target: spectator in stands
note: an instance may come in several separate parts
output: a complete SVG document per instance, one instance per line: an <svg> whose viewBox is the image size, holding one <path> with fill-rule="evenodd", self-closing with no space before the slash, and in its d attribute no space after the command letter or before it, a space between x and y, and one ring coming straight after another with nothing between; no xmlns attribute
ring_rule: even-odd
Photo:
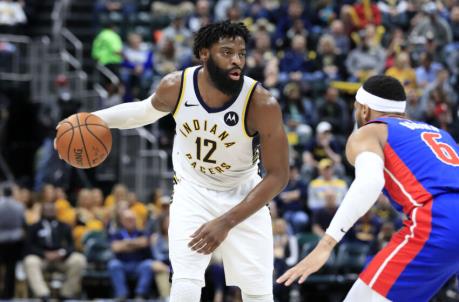
<svg viewBox="0 0 459 302"><path fill-rule="evenodd" d="M280 83L279 82L279 68L278 59L273 59L269 61L268 61L266 66L264 70L264 79L263 86L274 96L278 99L280 98L281 93L279 87Z"/></svg>
<svg viewBox="0 0 459 302"><path fill-rule="evenodd" d="M199 29L200 28L212 22L213 21L213 17L211 13L211 4L209 0L197 0L196 3L195 11L194 12L190 17L188 21L188 28L192 31L190 32L196 33Z"/></svg>
<svg viewBox="0 0 459 302"><path fill-rule="evenodd" d="M249 55L247 57L247 75L259 81L263 82L265 79L264 71L269 61L274 59L276 56L272 50L271 43L271 39L268 31L264 30L254 32L254 40L255 44L253 49L249 51Z"/></svg>
<svg viewBox="0 0 459 302"><path fill-rule="evenodd" d="M360 37L362 41L360 45L356 48L350 51L345 63L348 71L351 76L351 80L356 81L362 81L372 75L378 74L382 72L384 68L385 58L385 52L379 44L375 44L371 36L367 32L367 30L362 30L360 33Z"/></svg>
<svg viewBox="0 0 459 302"><path fill-rule="evenodd" d="M431 95L433 90L437 90L444 96L440 98L442 101L447 103L449 106L454 107L458 104L458 96L450 82L450 74L447 68L441 65L437 73L435 80L429 83L424 90L423 97L421 101L423 106L426 107L428 106L428 101L433 99Z"/></svg>
<svg viewBox="0 0 459 302"><path fill-rule="evenodd" d="M40 192L39 196L39 200L41 204L48 203L55 203L56 216L59 221L66 223L70 225L73 225L75 221L75 215L74 210L69 201L67 200L65 195L58 198L57 189L54 185L50 184L44 184Z"/></svg>
<svg viewBox="0 0 459 302"><path fill-rule="evenodd" d="M341 54L346 54L349 52L350 48L350 42L349 37L346 33L344 29L344 25L342 21L340 20L335 20L331 23L330 27L329 32L330 30L330 35L334 38L336 45L337 48Z"/></svg>
<svg viewBox="0 0 459 302"><path fill-rule="evenodd" d="M455 5L452 9L450 15L450 23L449 23L452 33L452 37L454 42L459 42L459 5Z"/></svg>
<svg viewBox="0 0 459 302"><path fill-rule="evenodd" d="M232 22L236 22L241 21L242 13L240 6L240 5L235 4L228 7L226 13L227 17L226 19Z"/></svg>
<svg viewBox="0 0 459 302"><path fill-rule="evenodd" d="M171 16L172 14L176 14L186 16L191 15L193 12L195 7L194 6L193 1L169 0L164 1L152 1L151 8L152 12L154 16Z"/></svg>
<svg viewBox="0 0 459 302"><path fill-rule="evenodd" d="M420 121L425 120L425 113L426 107L421 105L420 98L416 90L408 90L407 93L407 100L406 111L405 109L406 114L409 119L418 120Z"/></svg>
<svg viewBox="0 0 459 302"><path fill-rule="evenodd" d="M396 57L394 66L390 67L385 73L385 75L391 76L395 78L400 81L403 85L406 91L413 90L417 89L416 72L411 66L409 55L407 52L399 52Z"/></svg>
<svg viewBox="0 0 459 302"><path fill-rule="evenodd" d="M122 214L124 211L129 209L129 205L127 201L128 200L120 200L111 208L110 208L107 220L106 228L109 236L116 234L119 230L123 228L122 226L121 219Z"/></svg>
<svg viewBox="0 0 459 302"><path fill-rule="evenodd" d="M325 231L328 227L338 208L337 201L337 195L336 191L332 190L327 190L323 192L323 198L325 201L325 206L313 212L312 217L312 232L321 238L325 233Z"/></svg>
<svg viewBox="0 0 459 302"><path fill-rule="evenodd" d="M146 98L153 79L153 66L154 62L152 49L142 40L142 36L137 33L131 32L128 36L128 45L125 46L122 54L123 58L122 67L120 71L120 76L123 82L125 89L124 101L128 102L132 101L136 98L142 99Z"/></svg>
<svg viewBox="0 0 459 302"><path fill-rule="evenodd" d="M282 192L276 197L277 205L278 210L282 212L282 217L288 222L292 230L295 234L305 231L307 225L309 221L309 218L305 211L306 200L307 196L307 185L301 178L298 169L295 165L290 165L290 174L289 182Z"/></svg>
<svg viewBox="0 0 459 302"><path fill-rule="evenodd" d="M39 193L39 201L42 203L54 203L56 200L56 194L55 187L51 184L45 184Z"/></svg>
<svg viewBox="0 0 459 302"><path fill-rule="evenodd" d="M359 219L346 235L346 240L350 241L363 243L369 245L376 239L379 233L381 227L382 221L376 216L372 210L370 210L363 216Z"/></svg>
<svg viewBox="0 0 459 302"><path fill-rule="evenodd" d="M366 27L366 26L370 24L377 25L381 25L382 22L381 17L381 13L378 6L375 1L369 0L358 0L353 6L357 18L356 19L358 28L362 29Z"/></svg>
<svg viewBox="0 0 459 302"><path fill-rule="evenodd" d="M417 84L421 89L425 88L430 83L434 82L437 76L437 74L441 68L441 64L437 63L438 62L433 62L433 56L427 52L423 52L420 56L420 66L416 68L416 76Z"/></svg>
<svg viewBox="0 0 459 302"><path fill-rule="evenodd" d="M426 38L429 33L432 36L437 46L438 45L446 45L452 41L452 36L451 29L446 21L442 17L438 16L437 8L435 2L429 1L422 6L423 15L411 32L410 37L412 39Z"/></svg>
<svg viewBox="0 0 459 302"><path fill-rule="evenodd" d="M310 30L311 25L305 13L304 6L302 1L296 0L292 0L286 5L281 6L278 11L276 23L276 30L274 34L274 43L276 47L283 49L288 47L288 45L293 44L293 36L287 37L289 30L293 28L299 29L303 31L300 35L306 38L306 36L302 34Z"/></svg>
<svg viewBox="0 0 459 302"><path fill-rule="evenodd" d="M291 43L291 49L286 51L285 55L281 60L279 64L280 72L280 81L284 83L288 81L300 81L303 79L304 73L314 71L314 66L313 61L309 59L308 55L308 51L305 37L301 35L297 35L292 38Z"/></svg>
<svg viewBox="0 0 459 302"><path fill-rule="evenodd" d="M336 166L335 168L339 170L342 160L342 156L344 148L342 142L333 134L332 130L332 126L329 122L325 121L321 121L316 127L316 133L315 137L311 138L306 147L306 152L310 153L315 162L318 162L323 159L327 158L331 159Z"/></svg>
<svg viewBox="0 0 459 302"><path fill-rule="evenodd" d="M320 160L318 165L319 173L319 177L315 179L309 184L308 197L308 207L313 213L321 209L325 208L327 203L327 199L330 194L334 194L335 196L337 206L340 204L344 196L347 191L347 185L345 181L335 176L333 167L334 169L333 161L327 158Z"/></svg>
<svg viewBox="0 0 459 302"><path fill-rule="evenodd" d="M144 203L140 202L137 197L137 195L133 192L129 192L127 197L128 205L129 209L132 210L136 217L137 228L140 229L144 229L148 218L148 210Z"/></svg>
<svg viewBox="0 0 459 302"><path fill-rule="evenodd" d="M389 41L389 45L386 48L386 60L385 64L386 68L389 68L393 66L397 55L402 51L409 52L407 48L407 44L405 35L404 31L400 28L395 28L387 37Z"/></svg>
<svg viewBox="0 0 459 302"><path fill-rule="evenodd" d="M41 204L37 200L31 190L25 187L19 186L18 191L17 200L24 205L25 210L24 214L25 220L26 225L31 225L36 223L40 220L41 212Z"/></svg>
<svg viewBox="0 0 459 302"><path fill-rule="evenodd" d="M98 15L102 13L109 13L118 12L122 14L125 22L128 22L131 17L137 12L137 0L97 0L95 6L95 10Z"/></svg>
<svg viewBox="0 0 459 302"><path fill-rule="evenodd" d="M297 146L302 149L311 137L312 130L309 124L313 122L314 115L313 117L314 110L312 102L302 97L301 88L299 82L291 82L284 86L284 96L282 110L289 140L290 145Z"/></svg>
<svg viewBox="0 0 459 302"><path fill-rule="evenodd" d="M170 284L169 280L171 271L171 263L169 257L169 240L168 236L169 218L169 213L165 213L158 218L159 227L159 231L152 234L150 238L151 246L151 252L153 259L152 267L155 274L156 283L158 287L159 294L162 299L169 297L170 291Z"/></svg>
<svg viewBox="0 0 459 302"><path fill-rule="evenodd" d="M402 222L403 215L392 207L390 202L388 198L383 194L380 194L373 209L374 214L376 215L381 222L390 222L394 225L397 230L401 227L402 227L403 221Z"/></svg>
<svg viewBox="0 0 459 302"><path fill-rule="evenodd" d="M75 245L78 250L82 250L82 240L84 236L87 232L95 230L100 231L104 229L103 222L96 217L95 204L93 203L92 192L90 189L84 188L78 192L76 214L76 219L75 226L73 229L73 234L75 242Z"/></svg>
<svg viewBox="0 0 459 302"><path fill-rule="evenodd" d="M40 298L48 298L50 295L50 291L44 279L43 274L44 270L62 270L65 274L65 280L61 290L62 297L67 298L74 298L79 296L81 292L81 281L82 273L86 266L86 261L84 256L78 253L74 252L74 245L72 236L70 226L57 220L56 213L55 204L50 202L42 204L42 216L39 222L29 227L27 236L26 251L26 256L24 262L25 269L29 285L34 295Z"/></svg>
<svg viewBox="0 0 459 302"><path fill-rule="evenodd" d="M453 124L453 116L452 107L453 101L449 97L447 93L442 86L436 86L426 92L427 99L426 97L427 106L426 117L427 122L441 129L448 130L453 137L455 137L458 135L456 130Z"/></svg>
<svg viewBox="0 0 459 302"><path fill-rule="evenodd" d="M370 248L368 254L368 256L366 260L366 264L369 263L378 252L387 245L395 232L395 228L393 223L391 222L384 222L381 227L380 231L370 244Z"/></svg>
<svg viewBox="0 0 459 302"><path fill-rule="evenodd" d="M107 24L103 30L98 33L93 43L92 48L92 56L94 60L98 63L106 67L112 71L115 75L119 76L119 69L122 62L122 50L123 44L120 36L115 30L115 26L112 24Z"/></svg>
<svg viewBox="0 0 459 302"><path fill-rule="evenodd" d="M405 0L379 0L377 4L382 16L382 24L387 28L398 27L407 28L409 24L408 23L409 19L408 18L408 9L409 3Z"/></svg>
<svg viewBox="0 0 459 302"><path fill-rule="evenodd" d="M320 37L317 50L317 56L315 60L315 64L317 69L323 72L327 80L343 80L347 78L346 68L344 64L345 58L340 52L340 50L336 47L335 40L333 36L328 34L325 34Z"/></svg>
<svg viewBox="0 0 459 302"><path fill-rule="evenodd" d="M293 234L289 233L287 223L283 218L273 219L273 230L274 252L274 279L276 279L284 273L289 268L297 263L298 259L298 251L299 251L297 239ZM274 297L280 301L288 301L289 299L290 288L274 283Z"/></svg>
<svg viewBox="0 0 459 302"><path fill-rule="evenodd" d="M131 276L137 279L135 290L136 297L141 298L149 298L151 283L154 276L152 265L152 260L150 259L149 242L148 238L142 231L137 229L136 224L136 216L131 210L127 209L121 213L121 227L111 238L111 244L112 250L116 257L108 262L108 270L114 291L114 296L118 299L124 299L128 298L129 294L127 283L127 277Z"/></svg>
<svg viewBox="0 0 459 302"><path fill-rule="evenodd" d="M99 188L92 188L91 191L91 196L92 210L96 218L106 224L107 214L107 212L103 205L104 203L104 195L101 189Z"/></svg>
<svg viewBox="0 0 459 302"><path fill-rule="evenodd" d="M2 33L6 30L10 33L14 33L13 30L17 30L16 26L20 24L24 24L27 22L27 18L24 12L23 7L21 2L14 1L10 0L0 0L0 26L8 26L6 27L2 27Z"/></svg>
<svg viewBox="0 0 459 302"><path fill-rule="evenodd" d="M328 122L332 127L332 129L336 129L335 133L343 136L348 133L348 129L350 117L349 111L347 105L341 97L340 98L339 92L336 88L329 86L327 89L323 98L317 101L317 119L319 120Z"/></svg>
<svg viewBox="0 0 459 302"><path fill-rule="evenodd" d="M107 196L104 203L104 207L109 208L111 208L115 206L118 202L123 201L121 200L127 201L128 197L128 188L123 184L119 183L114 185L112 189L111 194Z"/></svg>
<svg viewBox="0 0 459 302"><path fill-rule="evenodd" d="M12 299L15 291L15 271L17 262L20 260L23 252L23 245L25 236L24 227L24 207L20 202L16 200L17 194L13 194L13 190L17 192L18 188L11 185L4 185L0 194L0 267L5 268L0 272L2 283L4 284L0 284L0 299Z"/></svg>
<svg viewBox="0 0 459 302"><path fill-rule="evenodd" d="M180 62L177 56L174 40L169 38L165 38L161 40L159 46L158 44L159 51L156 56L157 60L156 59L155 69L157 73L161 76L163 76L171 72L176 71L179 67Z"/></svg>
<svg viewBox="0 0 459 302"><path fill-rule="evenodd" d="M190 66L192 61L192 46L191 48L192 40L192 33L186 26L185 19L183 15L178 14L174 16L174 17L170 25L165 28L162 32L161 40L164 39L170 40L174 42L174 47L177 53L177 57L180 61L179 66L184 67ZM164 42L160 41L159 44Z"/></svg>
<svg viewBox="0 0 459 302"><path fill-rule="evenodd" d="M317 162L309 151L304 151L301 155L301 167L300 171L301 177L306 183L309 183L313 178L316 174L316 170Z"/></svg>

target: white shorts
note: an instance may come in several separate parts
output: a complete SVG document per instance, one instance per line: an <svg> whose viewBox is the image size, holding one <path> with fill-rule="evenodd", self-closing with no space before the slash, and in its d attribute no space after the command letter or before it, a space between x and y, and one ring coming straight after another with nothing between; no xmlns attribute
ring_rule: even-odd
<svg viewBox="0 0 459 302"><path fill-rule="evenodd" d="M173 271L173 280L183 278L201 280L204 287L204 274L212 255L203 255L191 250L188 246L192 234L203 224L223 214L243 200L251 189L259 183L261 178L257 176L252 179L229 191L214 191L190 183L182 179L174 188L173 201L170 208L169 250ZM254 295L272 294L273 280L273 240L271 220L269 210L266 206L229 231L227 237L216 251L220 253L222 257L227 285L240 287L244 293Z"/></svg>

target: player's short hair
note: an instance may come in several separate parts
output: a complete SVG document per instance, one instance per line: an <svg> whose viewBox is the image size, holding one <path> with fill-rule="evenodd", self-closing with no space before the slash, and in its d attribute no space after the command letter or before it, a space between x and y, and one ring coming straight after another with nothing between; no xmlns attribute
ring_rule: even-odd
<svg viewBox="0 0 459 302"><path fill-rule="evenodd" d="M201 49L206 48L210 48L213 44L218 42L221 38L229 38L242 37L247 44L250 37L249 31L245 25L241 22L236 22L224 21L222 22L209 24L201 28L197 33L194 39L193 50L194 55L199 59L199 53Z"/></svg>
<svg viewBox="0 0 459 302"><path fill-rule="evenodd" d="M377 75L369 78L364 82L363 87L367 92L376 96L386 99L396 101L406 101L406 96L405 91L402 85L398 80L393 77L384 75Z"/></svg>

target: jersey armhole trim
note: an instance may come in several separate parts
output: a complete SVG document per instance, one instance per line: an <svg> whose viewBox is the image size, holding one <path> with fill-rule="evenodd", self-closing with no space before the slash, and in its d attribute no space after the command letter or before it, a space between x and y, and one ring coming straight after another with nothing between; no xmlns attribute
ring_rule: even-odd
<svg viewBox="0 0 459 302"><path fill-rule="evenodd" d="M249 89L249 90L246 97L245 104L243 110L242 117L243 121L242 126L243 124L243 131L245 135L249 138L252 138L256 136L257 134L257 132L252 135L251 136L248 132L247 121L247 112L249 105L250 105L253 94L258 83L259 82L255 81L254 82Z"/></svg>
<svg viewBox="0 0 459 302"><path fill-rule="evenodd" d="M172 115L175 119L176 114L178 111L181 104L183 100L185 89L186 82L187 76L186 77L187 69L184 69L181 76L181 81L180 85L179 94L174 110L172 111Z"/></svg>

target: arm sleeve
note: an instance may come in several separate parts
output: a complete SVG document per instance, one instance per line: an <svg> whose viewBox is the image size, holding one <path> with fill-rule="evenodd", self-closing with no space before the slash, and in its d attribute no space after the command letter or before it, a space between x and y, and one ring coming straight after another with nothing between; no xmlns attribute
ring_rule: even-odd
<svg viewBox="0 0 459 302"><path fill-rule="evenodd" d="M363 215L371 208L376 201L384 186L384 163L381 157L375 153L371 152L362 152L357 157L355 163L355 169L356 175L355 179L350 187L339 208L326 231L326 233L339 242L346 233L355 223Z"/></svg>
<svg viewBox="0 0 459 302"><path fill-rule="evenodd" d="M151 97L150 97L142 101L125 103L94 112L91 113L101 118L110 128L127 129L135 128L151 124L169 113L157 110L151 103Z"/></svg>

